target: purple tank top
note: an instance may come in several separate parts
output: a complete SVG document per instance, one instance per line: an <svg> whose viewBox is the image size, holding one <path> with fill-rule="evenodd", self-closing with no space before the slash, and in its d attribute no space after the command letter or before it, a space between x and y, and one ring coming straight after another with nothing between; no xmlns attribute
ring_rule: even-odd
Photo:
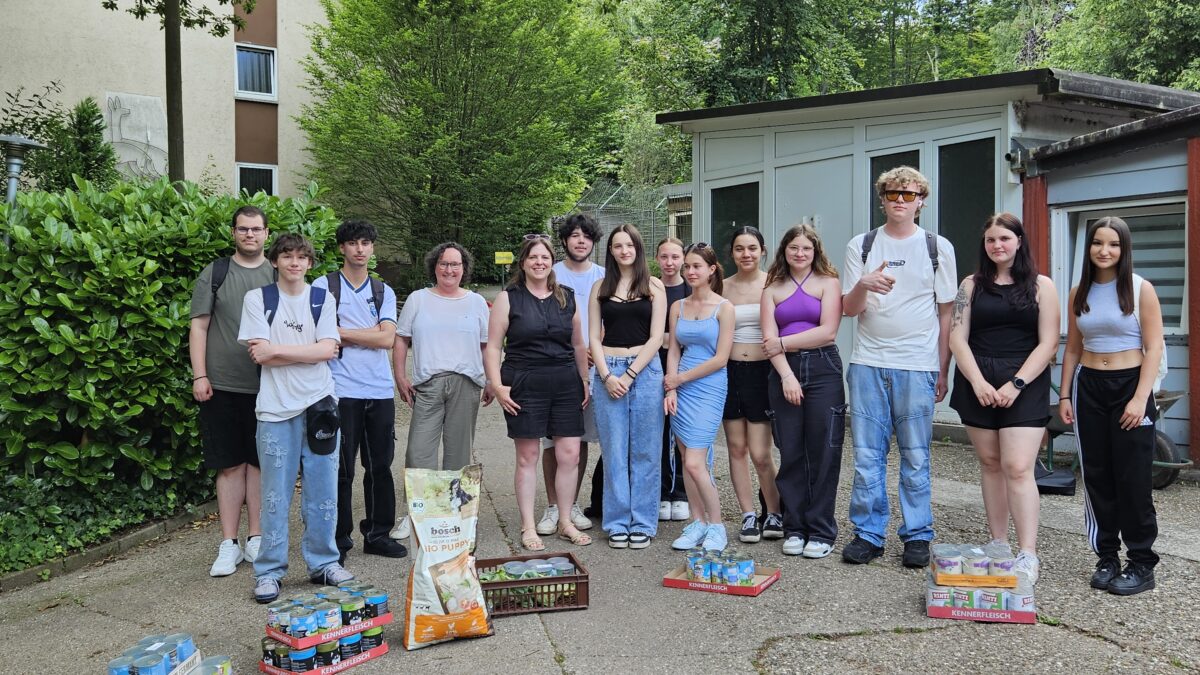
<svg viewBox="0 0 1200 675"><path fill-rule="evenodd" d="M792 281L798 285L795 292L775 307L774 315L781 337L800 333L816 327L820 325L821 309L821 301L807 294L802 287L803 281L797 283L792 276ZM813 273L811 269L804 281Z"/></svg>

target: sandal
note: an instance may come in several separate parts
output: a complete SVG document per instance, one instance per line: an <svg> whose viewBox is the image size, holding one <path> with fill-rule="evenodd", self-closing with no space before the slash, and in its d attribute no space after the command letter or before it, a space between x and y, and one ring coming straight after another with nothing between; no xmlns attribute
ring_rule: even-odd
<svg viewBox="0 0 1200 675"><path fill-rule="evenodd" d="M540 552L545 550L545 545L541 539L537 534L534 528L527 528L522 530L522 536L521 543L522 547L529 551ZM526 532L533 532L528 536L525 535Z"/></svg>
<svg viewBox="0 0 1200 675"><path fill-rule="evenodd" d="M575 529L575 534L573 535L569 534L561 529L558 530L558 538L569 542L577 546L586 546L592 544L593 542L592 538L587 534Z"/></svg>

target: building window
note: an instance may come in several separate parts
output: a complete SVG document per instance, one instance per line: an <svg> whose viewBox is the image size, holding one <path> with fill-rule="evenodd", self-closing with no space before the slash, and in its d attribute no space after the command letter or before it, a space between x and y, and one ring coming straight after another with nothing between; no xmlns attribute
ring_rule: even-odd
<svg viewBox="0 0 1200 675"><path fill-rule="evenodd" d="M955 278L961 279L977 270L982 225L996 210L995 139L990 137L971 141L940 145L937 149L938 163L936 188L933 192L938 204L937 231L954 246L957 268Z"/></svg>
<svg viewBox="0 0 1200 675"><path fill-rule="evenodd" d="M1181 202L1122 208L1116 204L1111 207L1074 213L1071 222L1072 263L1068 288L1078 284L1083 263L1088 247L1084 239L1088 227L1099 218L1106 216L1117 216L1126 222L1131 229L1134 271L1153 284L1160 301L1165 335L1187 335L1187 327L1184 309L1186 305L1187 251L1185 205Z"/></svg>
<svg viewBox="0 0 1200 675"><path fill-rule="evenodd" d="M236 82L235 97L261 101L277 101L276 62L274 49L236 45Z"/></svg>
<svg viewBox="0 0 1200 675"><path fill-rule="evenodd" d="M272 165L237 163L237 189L239 193L244 190L252 195L262 191L272 196L277 194L277 166Z"/></svg>
<svg viewBox="0 0 1200 675"><path fill-rule="evenodd" d="M759 183L756 181L711 189L711 200L712 246L727 275L736 271L730 252L734 229L744 226L759 227Z"/></svg>

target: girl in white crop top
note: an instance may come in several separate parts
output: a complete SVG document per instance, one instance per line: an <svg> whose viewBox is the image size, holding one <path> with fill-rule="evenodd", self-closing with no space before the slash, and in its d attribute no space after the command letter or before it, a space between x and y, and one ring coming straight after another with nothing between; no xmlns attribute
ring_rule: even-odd
<svg viewBox="0 0 1200 675"><path fill-rule="evenodd" d="M762 345L760 304L766 278L760 264L765 253L765 240L757 228L743 225L733 232L729 251L737 272L724 280L724 294L734 306L735 320L733 347L727 367L728 386L723 418L729 453L731 479L742 515L739 538L742 543L757 543L761 538L776 539L783 537L781 510L775 481L777 472L772 455L772 437L767 382L771 367ZM752 461L759 479L761 503L765 512L761 518L757 515L748 459Z"/></svg>
<svg viewBox="0 0 1200 675"><path fill-rule="evenodd" d="M1071 290L1067 344L1064 353L1059 409L1062 420L1075 426L1089 508L1084 512L1091 545L1099 559L1089 585L1119 595L1132 595L1155 587L1154 568L1159 559L1151 548L1157 536L1157 524L1151 492L1157 411L1152 394L1163 347L1161 305L1150 282L1134 283L1130 228L1120 218L1104 217L1091 224L1084 241L1089 250L1079 285ZM1127 565L1121 569L1119 555L1123 543L1127 551Z"/></svg>

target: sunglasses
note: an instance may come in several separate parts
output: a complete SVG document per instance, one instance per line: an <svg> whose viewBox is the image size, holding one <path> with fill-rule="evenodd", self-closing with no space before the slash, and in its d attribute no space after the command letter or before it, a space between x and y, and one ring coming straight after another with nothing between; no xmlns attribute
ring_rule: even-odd
<svg viewBox="0 0 1200 675"><path fill-rule="evenodd" d="M684 250L685 255L690 252L705 249L709 247L708 243L702 242L697 242L687 246Z"/></svg>
<svg viewBox="0 0 1200 675"><path fill-rule="evenodd" d="M921 192L902 190L884 190L882 195L886 201L893 202L897 202L902 199L905 203L910 203L924 196Z"/></svg>
<svg viewBox="0 0 1200 675"><path fill-rule="evenodd" d="M543 233L528 233L523 236L523 241L546 240L550 240L550 235Z"/></svg>

